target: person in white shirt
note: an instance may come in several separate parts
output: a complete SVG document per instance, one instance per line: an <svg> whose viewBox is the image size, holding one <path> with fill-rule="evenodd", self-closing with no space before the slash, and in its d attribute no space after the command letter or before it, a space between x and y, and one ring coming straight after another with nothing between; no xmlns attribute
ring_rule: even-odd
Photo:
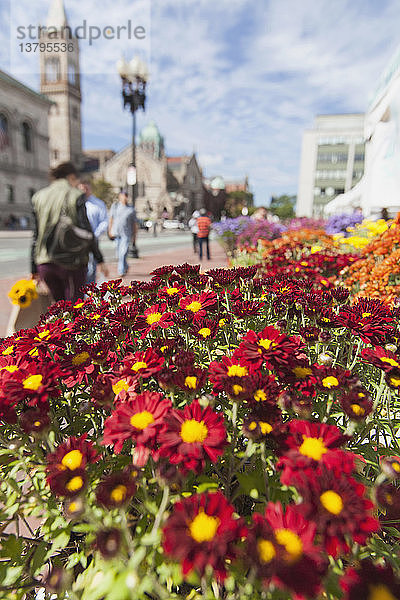
<svg viewBox="0 0 400 600"><path fill-rule="evenodd" d="M198 230L197 220L199 216L200 218L200 212L197 210L195 210L192 215L191 219L189 220L188 225L192 233L193 241L193 249L194 253L197 253L198 249L198 236L199 228Z"/></svg>
<svg viewBox="0 0 400 600"><path fill-rule="evenodd" d="M93 231L95 238L98 239L101 235L107 231L108 225L108 215L107 208L103 200L98 198L92 194L91 179L81 178L79 188L85 195L86 201L85 205L88 219ZM97 264L92 253L91 255L90 253L88 265L86 282L87 284L96 282L96 276Z"/></svg>

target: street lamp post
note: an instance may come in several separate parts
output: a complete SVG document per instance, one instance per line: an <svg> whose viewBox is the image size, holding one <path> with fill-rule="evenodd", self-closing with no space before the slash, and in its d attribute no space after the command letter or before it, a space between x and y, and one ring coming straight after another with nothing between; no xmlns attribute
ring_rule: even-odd
<svg viewBox="0 0 400 600"><path fill-rule="evenodd" d="M132 115L132 172L128 174L128 182L131 186L131 195L132 205L135 206L136 195L136 147L135 143L136 133L136 111L139 109L145 110L146 90L146 85L148 78L148 69L146 63L136 56L128 64L123 58L117 62L117 70L121 78L123 105L124 109L128 108Z"/></svg>

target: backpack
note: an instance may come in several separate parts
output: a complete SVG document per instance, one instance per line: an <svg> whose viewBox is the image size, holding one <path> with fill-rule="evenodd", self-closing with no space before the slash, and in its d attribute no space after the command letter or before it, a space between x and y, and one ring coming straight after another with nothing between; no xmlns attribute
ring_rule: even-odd
<svg viewBox="0 0 400 600"><path fill-rule="evenodd" d="M71 217L67 215L67 196L63 203L59 219L46 238L46 247L50 262L64 266L62 267L74 269L82 265L82 255L88 254L94 239L94 233L75 225Z"/></svg>

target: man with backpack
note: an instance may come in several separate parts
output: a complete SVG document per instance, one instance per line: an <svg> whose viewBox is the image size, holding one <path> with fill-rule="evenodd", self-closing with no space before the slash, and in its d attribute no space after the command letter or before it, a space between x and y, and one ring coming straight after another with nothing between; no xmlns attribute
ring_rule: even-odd
<svg viewBox="0 0 400 600"><path fill-rule="evenodd" d="M203 243L206 247L207 259L210 260L209 239L209 235L211 227L211 219L207 215L206 209L202 208L200 211L200 215L197 220L197 226L198 230L197 237L199 252L199 257L201 261L203 257Z"/></svg>
<svg viewBox="0 0 400 600"><path fill-rule="evenodd" d="M108 277L108 271L88 220L85 203L85 197L77 187L79 182L77 170L71 162L65 162L52 169L50 175L52 181L49 186L37 192L32 198L34 225L33 238L31 252L31 268L33 278L44 281L55 301L64 300L75 301L79 296L79 290L85 284L89 254L92 253L104 277Z"/></svg>

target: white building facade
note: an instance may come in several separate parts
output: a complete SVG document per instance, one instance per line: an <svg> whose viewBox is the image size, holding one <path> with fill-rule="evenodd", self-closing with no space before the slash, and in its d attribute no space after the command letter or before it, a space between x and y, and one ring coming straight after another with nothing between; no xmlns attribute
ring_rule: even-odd
<svg viewBox="0 0 400 600"><path fill-rule="evenodd" d="M359 205L365 217L379 218L385 207L390 217L394 217L400 210L400 47L383 73L376 89L370 101L365 118L364 136L366 140L365 165L365 172L363 178L355 188L333 200L326 207L325 211L327 215L349 212Z"/></svg>
<svg viewBox="0 0 400 600"><path fill-rule="evenodd" d="M345 114L343 115L320 115L315 118L314 127L304 133L302 142L301 159L296 212L297 216L321 216L324 212L326 204L339 195L353 188L360 180L364 171L364 155L365 151L364 136L364 114Z"/></svg>

